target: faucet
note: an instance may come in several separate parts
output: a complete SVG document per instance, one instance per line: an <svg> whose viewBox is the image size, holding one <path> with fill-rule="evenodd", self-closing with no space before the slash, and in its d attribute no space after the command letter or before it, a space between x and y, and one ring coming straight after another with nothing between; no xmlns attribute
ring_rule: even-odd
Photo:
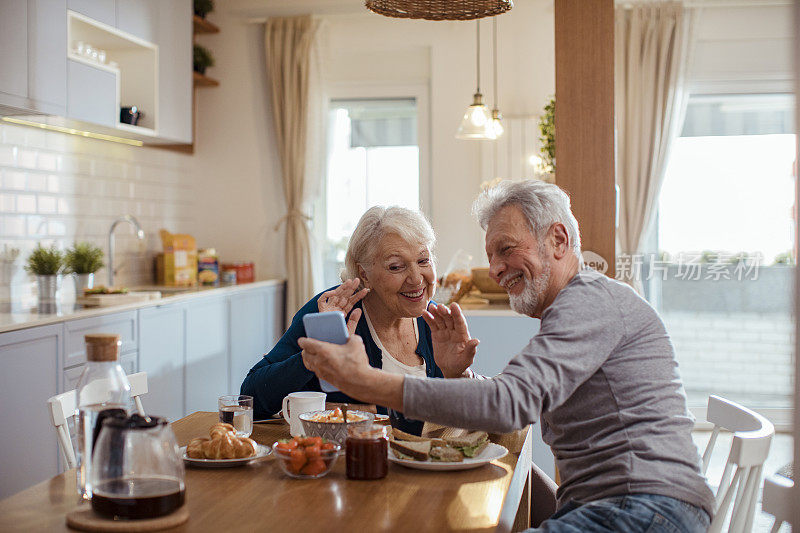
<svg viewBox="0 0 800 533"><path fill-rule="evenodd" d="M108 234L108 286L113 287L114 275L115 272L113 267L115 246L114 231L117 225L122 222L127 222L133 226L136 231L137 238L143 241L145 234L136 218L131 215L125 215L113 221Z"/></svg>

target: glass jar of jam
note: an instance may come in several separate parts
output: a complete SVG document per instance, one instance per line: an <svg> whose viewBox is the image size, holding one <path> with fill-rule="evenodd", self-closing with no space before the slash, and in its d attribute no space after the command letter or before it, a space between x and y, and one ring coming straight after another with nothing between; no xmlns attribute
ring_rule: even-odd
<svg viewBox="0 0 800 533"><path fill-rule="evenodd" d="M374 425L363 426L349 426L346 441L346 475L348 479L363 480L383 479L388 474L388 426Z"/></svg>

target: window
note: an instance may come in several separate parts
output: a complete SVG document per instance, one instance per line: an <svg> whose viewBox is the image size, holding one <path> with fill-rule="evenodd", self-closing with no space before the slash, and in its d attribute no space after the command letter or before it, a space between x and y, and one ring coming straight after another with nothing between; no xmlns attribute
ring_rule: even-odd
<svg viewBox="0 0 800 533"><path fill-rule="evenodd" d="M681 137L673 144L659 200L657 238L658 262L651 264L649 297L659 308L674 343L690 406L705 406L709 394L719 394L753 408L791 408L793 385L793 322L791 314L793 280L795 216L795 144L792 96L780 94L691 96Z"/></svg>
<svg viewBox="0 0 800 533"><path fill-rule="evenodd" d="M330 102L328 120L328 158L325 182L324 228L316 232L322 236L323 274L326 288L338 283L348 240L358 221L367 208L377 205L395 205L415 209L420 209L420 152L418 138L417 100L413 98L394 99L377 98L373 99L335 99Z"/></svg>

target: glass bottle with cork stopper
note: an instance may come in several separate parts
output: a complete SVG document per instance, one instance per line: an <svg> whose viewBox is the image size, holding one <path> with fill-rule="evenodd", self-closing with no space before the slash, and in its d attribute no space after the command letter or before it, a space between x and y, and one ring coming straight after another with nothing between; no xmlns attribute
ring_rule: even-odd
<svg viewBox="0 0 800 533"><path fill-rule="evenodd" d="M127 416L130 399L130 384L119 362L120 336L115 334L87 334L85 338L87 361L76 388L78 461L77 488L82 499L91 499L92 493L90 481L90 474L92 450L105 418L119 416Z"/></svg>

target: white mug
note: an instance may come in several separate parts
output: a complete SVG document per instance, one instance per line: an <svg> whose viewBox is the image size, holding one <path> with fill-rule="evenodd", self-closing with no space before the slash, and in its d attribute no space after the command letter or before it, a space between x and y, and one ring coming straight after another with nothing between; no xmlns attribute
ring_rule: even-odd
<svg viewBox="0 0 800 533"><path fill-rule="evenodd" d="M326 394L322 392L305 391L291 393L285 397L282 402L282 414L285 419L290 425L290 432L292 436L298 436L304 433L302 423L299 418L300 414L312 411L321 410L325 409Z"/></svg>

